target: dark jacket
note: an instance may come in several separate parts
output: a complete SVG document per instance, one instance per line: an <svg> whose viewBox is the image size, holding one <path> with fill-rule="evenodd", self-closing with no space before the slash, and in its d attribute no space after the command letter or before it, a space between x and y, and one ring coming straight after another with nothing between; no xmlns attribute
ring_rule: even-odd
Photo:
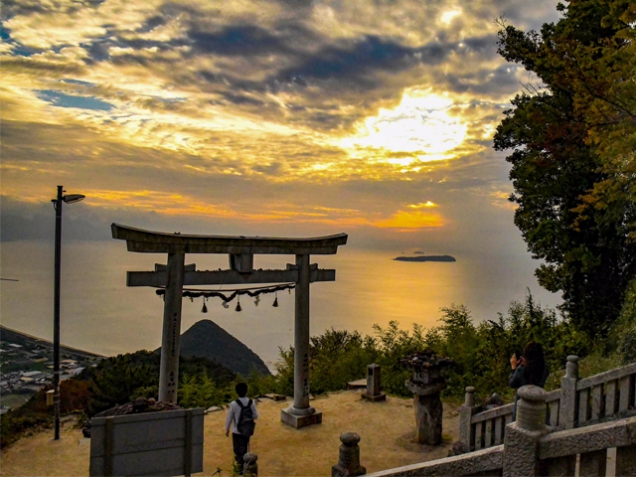
<svg viewBox="0 0 636 477"><path fill-rule="evenodd" d="M544 368L541 378L538 382L531 382L533 381L524 365L519 365L516 369L511 372L509 380L509 386L514 389L517 389L525 385L535 385L543 388L549 374L547 364ZM516 420L517 403L519 399L518 393L515 397L513 412L513 420ZM548 420L548 416L546 413L546 424L549 424Z"/></svg>
<svg viewBox="0 0 636 477"><path fill-rule="evenodd" d="M548 371L547 366L544 367L544 371L539 381L535 382L532 382L531 376L530 376L526 367L522 365L518 365L516 369L511 372L509 380L509 386L514 389L517 389L525 385L535 385L540 387L544 387L546 381L548 376Z"/></svg>

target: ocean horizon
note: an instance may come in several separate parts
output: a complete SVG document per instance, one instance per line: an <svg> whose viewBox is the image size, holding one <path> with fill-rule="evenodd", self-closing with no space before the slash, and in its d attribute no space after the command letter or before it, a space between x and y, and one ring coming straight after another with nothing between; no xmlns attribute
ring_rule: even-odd
<svg viewBox="0 0 636 477"><path fill-rule="evenodd" d="M311 335L317 335L331 328L373 334L373 325L387 326L390 321L397 321L402 329L411 329L415 323L427 329L438 325L442 307L463 304L470 310L475 322L496 318L498 313L506 313L512 300L523 301L529 288L537 303L553 308L560 302L559 297L539 287L532 272L539 264L523 254L464 254L453 251L456 262L411 262L393 260L397 256L414 254L401 251L370 251L345 245L336 255L312 256L311 262L322 268L336 268L336 281L311 284ZM163 302L152 287L126 287L126 270L153 270L155 263L165 263L166 257L160 254L143 254L127 252L124 243L117 241L91 242L69 242L64 243L62 262L61 340L64 345L108 356L145 349L154 350L161 345ZM51 341L53 332L53 244L36 241L2 242L2 277L20 280L16 282L2 282L0 310L3 326ZM286 348L293 344L294 292L277 292L279 307L273 307L274 294L263 294L257 306L255 299L244 296L240 299L242 312L235 311L236 299L225 309L220 298L211 298L205 303L209 313L202 313L203 299L184 298L181 333L203 318L212 320L250 348L273 370L279 355L279 347ZM228 268L228 256L187 254L185 263L195 263L199 270ZM283 268L294 260L293 256L255 256L255 268ZM221 291L237 287L226 285L205 288Z"/></svg>

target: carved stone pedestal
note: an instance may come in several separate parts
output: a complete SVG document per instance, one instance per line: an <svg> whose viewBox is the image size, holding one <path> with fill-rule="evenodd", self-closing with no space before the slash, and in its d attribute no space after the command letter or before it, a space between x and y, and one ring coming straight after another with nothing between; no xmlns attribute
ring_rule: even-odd
<svg viewBox="0 0 636 477"><path fill-rule="evenodd" d="M282 409L281 412L281 421L285 424L296 429L298 429L312 425L322 423L322 412L318 412L314 410L314 412L309 414L302 415L298 415L291 412L290 409Z"/></svg>
<svg viewBox="0 0 636 477"><path fill-rule="evenodd" d="M431 396L424 396L414 395L414 406L416 422L416 442L429 445L438 445L442 443L442 429L443 409L439 393Z"/></svg>

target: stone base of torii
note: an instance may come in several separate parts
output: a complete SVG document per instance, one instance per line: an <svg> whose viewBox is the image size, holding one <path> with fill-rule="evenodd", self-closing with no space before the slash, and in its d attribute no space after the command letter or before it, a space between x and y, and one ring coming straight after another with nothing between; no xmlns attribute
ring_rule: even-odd
<svg viewBox="0 0 636 477"><path fill-rule="evenodd" d="M159 387L159 401L177 402L179 350L183 285L255 284L295 282L294 375L294 404L281 412L281 421L297 429L322 422L322 414L309 405L310 282L319 281L335 281L335 270L324 270L310 264L310 254L336 254L339 245L346 244L347 234L310 238L294 238L238 237L171 234L144 230L112 223L112 238L126 240L128 251L146 253L168 253L167 266L155 265L155 271L143 272L127 272L127 286L144 286L165 287L165 297ZM185 253L225 253L229 255L230 270L196 271L194 265L185 265ZM295 255L296 263L283 270L253 270L253 254L280 254Z"/></svg>

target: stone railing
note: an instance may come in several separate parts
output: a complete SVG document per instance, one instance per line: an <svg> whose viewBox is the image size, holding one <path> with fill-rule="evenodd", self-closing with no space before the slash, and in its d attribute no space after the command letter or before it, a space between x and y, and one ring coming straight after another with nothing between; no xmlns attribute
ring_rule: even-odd
<svg viewBox="0 0 636 477"><path fill-rule="evenodd" d="M576 384L576 396L578 405L577 420L578 427L603 421L631 414L636 414L635 392L636 370L636 363L631 365L579 380Z"/></svg>
<svg viewBox="0 0 636 477"><path fill-rule="evenodd" d="M634 387L636 380L636 363L583 379L578 379L578 357L569 355L566 367L566 373L561 382L561 388L545 394L549 426L556 430L569 429L589 425L636 414L636 408ZM460 410L460 441L464 450L478 450L503 444L506 426L512 421L514 404L508 404L484 411L482 407L474 404L474 388L466 387L465 401Z"/></svg>
<svg viewBox="0 0 636 477"><path fill-rule="evenodd" d="M397 477L450 475L457 476L474 476L495 475L507 477L548 475L553 476L597 476L614 475L618 477L636 475L636 417L627 417L574 429L554 431L552 427L545 424L548 393L536 386L524 386L518 391L520 398L517 411L517 420L507 425L502 444L461 455L372 473L368 477ZM342 458L332 476L361 475L359 453L357 449L357 459ZM349 461L355 468L347 468Z"/></svg>

